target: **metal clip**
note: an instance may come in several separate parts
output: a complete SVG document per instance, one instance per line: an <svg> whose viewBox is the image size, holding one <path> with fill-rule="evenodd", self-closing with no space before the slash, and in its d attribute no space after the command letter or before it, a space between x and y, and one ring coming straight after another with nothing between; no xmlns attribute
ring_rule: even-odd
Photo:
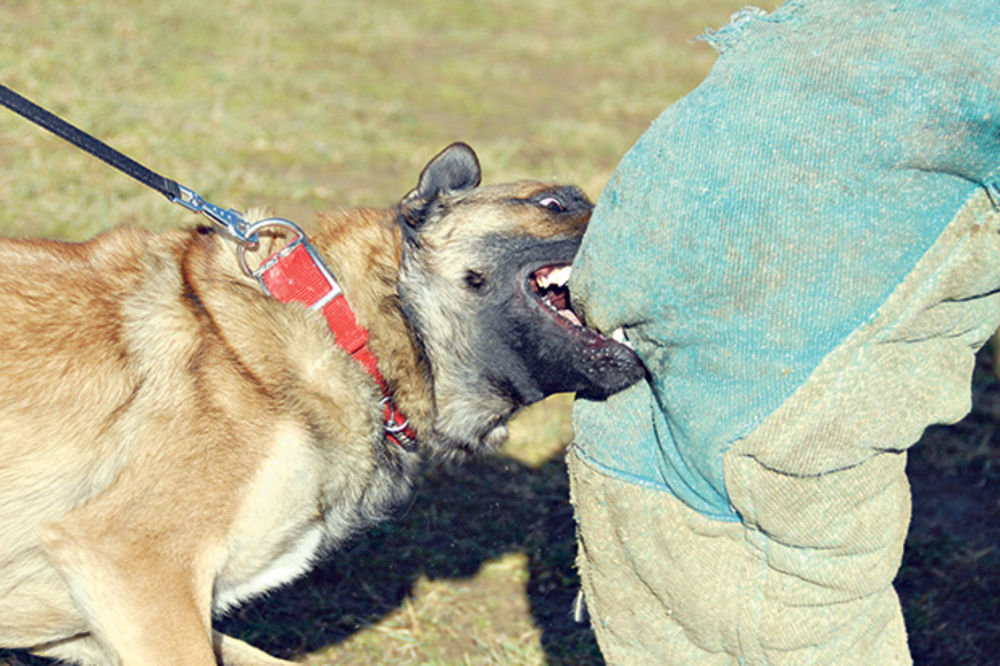
<svg viewBox="0 0 1000 666"><path fill-rule="evenodd" d="M249 239L253 244L245 244L237 249L238 262L242 270L247 276L254 277L267 289L261 278L261 274L285 256L289 254L299 245L304 245L317 268L326 280L336 292L330 299L340 293L340 288L326 264L306 238L304 231L296 224L283 218L267 218L245 227L242 233L249 234ZM255 270L249 267L246 256L246 252L256 250L259 238L258 232L270 226L283 228L292 232L295 236L287 245Z"/></svg>
<svg viewBox="0 0 1000 666"><path fill-rule="evenodd" d="M402 416L397 410L391 396L385 395L379 402L383 407L384 411L388 411L388 415L385 420L383 426L385 431L393 435L405 434L405 432L409 426L409 419L405 417L402 423L398 423L398 417Z"/></svg>
<svg viewBox="0 0 1000 666"><path fill-rule="evenodd" d="M251 249L257 248L258 236L254 234L248 236L246 232L248 225L240 213L234 209L224 209L209 202L196 192L178 183L181 195L173 198L172 202L180 205L195 213L201 213L210 219L232 240L244 247Z"/></svg>

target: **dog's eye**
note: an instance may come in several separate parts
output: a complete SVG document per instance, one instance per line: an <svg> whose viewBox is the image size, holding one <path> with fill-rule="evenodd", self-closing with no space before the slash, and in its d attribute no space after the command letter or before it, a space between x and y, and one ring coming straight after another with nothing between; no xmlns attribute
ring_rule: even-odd
<svg viewBox="0 0 1000 666"><path fill-rule="evenodd" d="M472 270L467 270L465 277L465 282L472 290L480 290L484 285L486 281L485 277L479 272Z"/></svg>
<svg viewBox="0 0 1000 666"><path fill-rule="evenodd" d="M566 208L559 199L550 196L539 200L538 204L550 210L558 213L565 212Z"/></svg>

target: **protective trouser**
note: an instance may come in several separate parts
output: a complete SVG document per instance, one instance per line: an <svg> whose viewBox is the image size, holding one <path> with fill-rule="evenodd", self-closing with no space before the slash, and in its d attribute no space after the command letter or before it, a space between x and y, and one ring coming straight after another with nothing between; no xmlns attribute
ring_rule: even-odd
<svg viewBox="0 0 1000 666"><path fill-rule="evenodd" d="M592 622L602 650L611 664L897 664L910 662L899 604L891 583L898 569L910 512L904 454L929 424L957 422L968 410L974 354L1000 323L1000 15L993 0L817 0L788 3L772 14L745 9L728 27L708 35L721 57L703 85L665 111L626 155L602 194L574 269L571 288L589 323L607 331L622 326L649 370L648 380L604 401L578 401L573 411L576 442L568 457L580 543L579 566Z"/></svg>

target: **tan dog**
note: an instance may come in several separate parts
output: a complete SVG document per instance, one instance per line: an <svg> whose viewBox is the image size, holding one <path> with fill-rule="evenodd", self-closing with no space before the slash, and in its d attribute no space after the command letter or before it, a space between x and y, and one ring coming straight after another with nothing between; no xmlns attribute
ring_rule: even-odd
<svg viewBox="0 0 1000 666"><path fill-rule="evenodd" d="M83 244L38 240L0 240L0 644L84 664L286 664L211 629L211 615L289 581L357 529L384 516L409 490L420 454L385 439L377 383L337 345L321 316L301 305L277 302L238 269L229 243L207 228L158 234L118 228ZM569 309L564 282L593 206L577 188L525 181L479 188L479 161L465 144L453 144L426 166L416 188L392 209L343 211L323 216L309 234L334 271L359 321L370 333L370 345L399 407L416 427L422 452L441 454L490 450L504 439L508 419L523 406L561 390L604 396L637 380L643 371L632 351L582 326Z"/></svg>

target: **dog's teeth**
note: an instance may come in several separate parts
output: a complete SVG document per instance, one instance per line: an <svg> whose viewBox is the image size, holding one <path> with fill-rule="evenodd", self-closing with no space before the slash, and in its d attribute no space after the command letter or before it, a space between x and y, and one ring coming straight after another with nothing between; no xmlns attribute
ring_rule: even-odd
<svg viewBox="0 0 1000 666"><path fill-rule="evenodd" d="M540 289L544 289L553 286L563 287L569 279L571 272L571 266L563 266L558 268L542 271L535 275L535 282Z"/></svg>
<svg viewBox="0 0 1000 666"><path fill-rule="evenodd" d="M626 338L625 333L622 327L618 327L612 332L610 336L613 340L630 348L633 348L629 340Z"/></svg>
<svg viewBox="0 0 1000 666"><path fill-rule="evenodd" d="M568 281L572 271L571 266L566 265L552 271L548 277L549 284L555 284L559 286L564 286Z"/></svg>

